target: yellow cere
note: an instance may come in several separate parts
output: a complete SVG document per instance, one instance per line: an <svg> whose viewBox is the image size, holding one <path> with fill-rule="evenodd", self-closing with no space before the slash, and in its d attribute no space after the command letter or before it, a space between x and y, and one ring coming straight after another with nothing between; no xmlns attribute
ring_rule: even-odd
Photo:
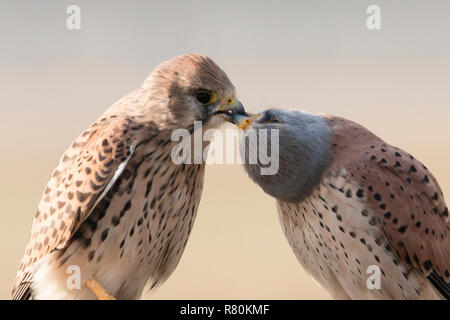
<svg viewBox="0 0 450 320"><path fill-rule="evenodd" d="M251 118L246 118L248 119L244 119L240 124L239 122L238 128L242 130L244 130L252 123L253 119Z"/></svg>

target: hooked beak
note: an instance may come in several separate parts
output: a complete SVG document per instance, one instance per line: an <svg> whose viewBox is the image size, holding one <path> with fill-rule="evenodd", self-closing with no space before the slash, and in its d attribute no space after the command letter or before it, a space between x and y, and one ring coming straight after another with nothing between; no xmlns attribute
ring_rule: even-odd
<svg viewBox="0 0 450 320"><path fill-rule="evenodd" d="M230 120L227 120L234 124L240 129L242 130L246 130L252 123L255 120L261 115L259 114L248 114L250 113L243 114L233 113Z"/></svg>
<svg viewBox="0 0 450 320"><path fill-rule="evenodd" d="M220 114L224 120L228 121L229 122L234 123L233 118L236 115L246 116L248 115L245 110L242 104L239 100L235 99L232 103L228 104L222 105L215 110L213 114Z"/></svg>

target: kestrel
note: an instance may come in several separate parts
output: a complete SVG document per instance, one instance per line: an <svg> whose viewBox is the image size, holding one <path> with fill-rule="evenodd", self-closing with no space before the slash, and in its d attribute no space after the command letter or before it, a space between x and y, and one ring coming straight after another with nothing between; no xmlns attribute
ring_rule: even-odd
<svg viewBox="0 0 450 320"><path fill-rule="evenodd" d="M235 97L235 89L224 71L207 56L191 54L175 58L158 66L138 89L125 96L107 110L101 117L79 136L62 157L45 189L32 225L31 238L19 268L12 292L12 299L88 299L103 298L135 299L140 297L147 282L152 289L166 280L174 270L181 257L193 225L201 196L205 164L173 163L171 152L177 142L170 138L175 129L185 129L192 134L195 121L201 121L203 128L216 128L228 117L227 112L244 112L241 104ZM74 288L66 283L74 267L79 268L81 286Z"/></svg>
<svg viewBox="0 0 450 320"><path fill-rule="evenodd" d="M436 179L424 165L408 153L387 143L357 123L335 116L316 116L293 110L285 111L272 109L253 116L234 115L234 122L245 132L241 139L243 154L247 160L244 165L249 177L267 193L276 199L279 216L284 233L297 258L307 272L336 299L441 299L450 297L450 236L449 215L442 192ZM248 157L257 140L251 139L250 128L260 140L262 129L267 129L267 136L279 137L279 169L274 175L262 175L260 169L266 166L259 161L249 164ZM375 271L379 272L379 288L375 287ZM271 150L271 139L265 139L269 142L266 151Z"/></svg>

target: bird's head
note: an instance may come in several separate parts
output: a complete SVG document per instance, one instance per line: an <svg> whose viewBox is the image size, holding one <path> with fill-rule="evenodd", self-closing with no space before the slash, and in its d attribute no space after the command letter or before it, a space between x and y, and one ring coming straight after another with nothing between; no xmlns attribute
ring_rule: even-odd
<svg viewBox="0 0 450 320"><path fill-rule="evenodd" d="M225 72L209 57L199 54L187 54L162 63L154 70L144 85L150 93L150 105L152 109L152 115L157 118L158 125L163 128L175 129L180 128L189 129L193 127L195 121L202 121L203 127L217 127L228 117L230 112L244 115L245 111L241 103L237 100L235 89Z"/></svg>
<svg viewBox="0 0 450 320"><path fill-rule="evenodd" d="M257 114L243 114L233 113L230 120L242 131L240 142L241 155L244 161L244 166L251 179L257 183L265 192L278 199L286 201L298 201L308 195L319 180L330 161L330 146L331 130L322 117L308 114L294 110L270 109ZM272 174L263 174L262 169L271 166L273 161L278 161L278 170ZM265 154L269 155L264 159Z"/></svg>

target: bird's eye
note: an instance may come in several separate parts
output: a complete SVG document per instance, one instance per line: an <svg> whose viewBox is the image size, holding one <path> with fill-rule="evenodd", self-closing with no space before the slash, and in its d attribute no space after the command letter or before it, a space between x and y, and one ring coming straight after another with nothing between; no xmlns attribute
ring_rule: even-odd
<svg viewBox="0 0 450 320"><path fill-rule="evenodd" d="M262 116L258 121L258 122L263 123L282 123L282 121L275 117L275 115L270 112L264 112Z"/></svg>
<svg viewBox="0 0 450 320"><path fill-rule="evenodd" d="M200 91L198 91L195 95L195 99L201 104L207 105L208 104L214 103L216 99L215 97L215 93L202 90Z"/></svg>
<svg viewBox="0 0 450 320"><path fill-rule="evenodd" d="M281 121L279 119L275 118L271 118L265 121L267 123L281 123Z"/></svg>

